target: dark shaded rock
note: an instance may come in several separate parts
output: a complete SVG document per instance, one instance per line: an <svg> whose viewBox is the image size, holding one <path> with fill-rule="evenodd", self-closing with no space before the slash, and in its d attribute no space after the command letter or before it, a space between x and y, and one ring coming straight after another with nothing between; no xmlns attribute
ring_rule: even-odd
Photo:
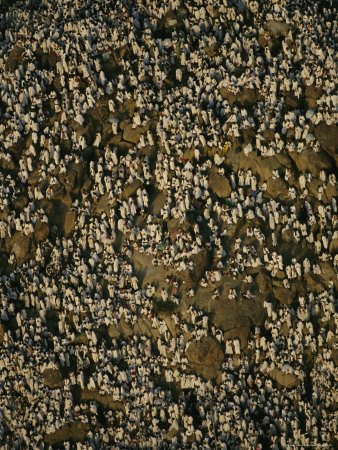
<svg viewBox="0 0 338 450"><path fill-rule="evenodd" d="M289 243L293 242L294 238L294 234L292 229L285 229L287 230L283 231L281 235L283 240L287 243L289 244Z"/></svg>
<svg viewBox="0 0 338 450"><path fill-rule="evenodd" d="M268 294L270 291L271 293L272 285L271 280L269 276L265 273L262 271L260 271L257 276L256 279L260 292L264 293L262 294Z"/></svg>
<svg viewBox="0 0 338 450"><path fill-rule="evenodd" d="M336 164L338 163L337 158L338 133L338 126L334 124L332 125L327 125L324 121L314 128L314 133L315 137L319 142L322 149L335 159Z"/></svg>
<svg viewBox="0 0 338 450"><path fill-rule="evenodd" d="M336 238L337 239L333 239L330 243L329 248L330 254L336 254L338 251L338 239Z"/></svg>
<svg viewBox="0 0 338 450"><path fill-rule="evenodd" d="M200 252L195 255L192 256L188 259L194 263L194 269L189 275L190 280L194 283L197 283L201 278L203 276L208 265L210 256L205 248L203 248Z"/></svg>
<svg viewBox="0 0 338 450"><path fill-rule="evenodd" d="M64 218L63 229L66 236L70 234L73 229L75 225L76 219L76 213L74 210L70 210L68 211L67 211Z"/></svg>
<svg viewBox="0 0 338 450"><path fill-rule="evenodd" d="M223 334L224 339L232 339L239 338L239 339L241 343L241 348L242 348L246 347L248 339L249 334L251 329L251 322L249 318L250 317L245 316L243 317L238 317L234 323L233 328L226 330L225 329L224 336Z"/></svg>
<svg viewBox="0 0 338 450"><path fill-rule="evenodd" d="M263 135L265 139L265 140L267 143L273 140L275 136L275 131L271 129L266 129L263 131Z"/></svg>
<svg viewBox="0 0 338 450"><path fill-rule="evenodd" d="M291 107L295 109L297 109L299 107L299 103L300 101L297 97L290 93L288 93L286 97L286 104Z"/></svg>
<svg viewBox="0 0 338 450"><path fill-rule="evenodd" d="M44 380L44 384L51 388L58 388L63 386L63 382L61 373L59 369L46 369L43 373Z"/></svg>
<svg viewBox="0 0 338 450"><path fill-rule="evenodd" d="M67 170L67 172L58 176L60 183L64 186L67 193L69 193L73 191L76 181L77 176L76 172L71 170Z"/></svg>
<svg viewBox="0 0 338 450"><path fill-rule="evenodd" d="M120 410L124 411L125 409L123 402L114 400L112 394L105 394L103 395L99 393L100 392L96 390L82 389L80 395L80 400L83 401L92 401L92 400L96 401L100 403L105 407L115 410Z"/></svg>
<svg viewBox="0 0 338 450"><path fill-rule="evenodd" d="M136 180L130 184L127 185L123 190L122 194L122 198L127 199L133 195L143 184L142 180L138 179Z"/></svg>
<svg viewBox="0 0 338 450"><path fill-rule="evenodd" d="M14 71L21 65L23 58L24 48L17 46L15 46L10 52L6 62L5 65L5 70L8 71Z"/></svg>
<svg viewBox="0 0 338 450"><path fill-rule="evenodd" d="M134 144L137 144L140 138L141 134L143 134L145 130L144 131L144 127L139 127L133 128L132 124L130 124L126 126L123 131L123 139Z"/></svg>
<svg viewBox="0 0 338 450"><path fill-rule="evenodd" d="M21 210L22 209L28 204L29 200L27 196L23 195L19 195L13 202L13 206Z"/></svg>
<svg viewBox="0 0 338 450"><path fill-rule="evenodd" d="M273 290L274 295L277 300L282 304L291 305L293 301L293 297L292 292L288 289L283 288L285 287L274 287Z"/></svg>
<svg viewBox="0 0 338 450"><path fill-rule="evenodd" d="M255 138L256 134L255 130L251 127L247 127L249 128L244 128L242 131L242 137L245 145L249 143L253 143Z"/></svg>
<svg viewBox="0 0 338 450"><path fill-rule="evenodd" d="M104 122L108 116L108 110L106 107L102 106L99 106L88 110L88 112L87 112L90 118L95 121L97 125L101 126Z"/></svg>
<svg viewBox="0 0 338 450"><path fill-rule="evenodd" d="M0 344L2 344L4 340L4 337L5 331L3 326L0 322Z"/></svg>
<svg viewBox="0 0 338 450"><path fill-rule="evenodd" d="M206 365L211 365L218 364L224 360L224 354L220 344L217 340L210 337L205 337L198 341L193 341L188 348L186 352L188 359L190 363Z"/></svg>
<svg viewBox="0 0 338 450"><path fill-rule="evenodd" d="M255 103L259 100L260 100L261 96L257 90L255 89L247 88L243 88L239 93L235 94L226 88L222 88L221 87L220 92L223 98L227 99L231 105L236 102L237 103L238 103L242 106L246 106L251 105Z"/></svg>
<svg viewBox="0 0 338 450"><path fill-rule="evenodd" d="M31 236L29 235L27 236L21 232L17 232L10 238L6 238L6 248L9 253L13 253L16 259L19 264L28 258L31 250Z"/></svg>
<svg viewBox="0 0 338 450"><path fill-rule="evenodd" d="M218 197L223 198L229 197L231 193L231 188L229 180L224 176L218 174L217 171L217 167L213 166L210 171L209 178L209 187Z"/></svg>
<svg viewBox="0 0 338 450"><path fill-rule="evenodd" d="M78 422L74 422L70 423L66 423L61 427L53 433L46 434L44 440L48 445L52 445L64 442L69 440L74 441L83 441L87 435L87 434L90 429L90 424L86 423Z"/></svg>
<svg viewBox="0 0 338 450"><path fill-rule="evenodd" d="M91 145L95 137L95 133L96 133L94 125L91 120L83 127L77 122L74 119L71 123L71 128L72 128L76 131L77 137L84 136L84 137L86 141L87 145Z"/></svg>
<svg viewBox="0 0 338 450"><path fill-rule="evenodd" d="M317 99L321 96L323 92L323 88L321 87L317 87L314 85L308 86L306 85L305 89L305 93L306 101L309 107L314 109L317 105Z"/></svg>
<svg viewBox="0 0 338 450"><path fill-rule="evenodd" d="M267 188L265 194L266 197L268 197L285 201L288 199L288 186L284 179L280 178L275 179L269 178L267 182Z"/></svg>
<svg viewBox="0 0 338 450"><path fill-rule="evenodd" d="M52 185L52 198L55 200L62 200L65 195L65 190L63 185L59 183Z"/></svg>
<svg viewBox="0 0 338 450"><path fill-rule="evenodd" d="M132 99L128 99L123 103L122 103L120 107L120 111L124 113L128 113L129 117L133 115L136 108L136 104L134 100Z"/></svg>
<svg viewBox="0 0 338 450"><path fill-rule="evenodd" d="M331 158L325 152L321 151L317 153L307 148L306 148L300 153L294 152L288 153L293 160L296 165L299 172L303 172L310 171L313 177L319 177L320 171L323 169L333 169L334 164Z"/></svg>
<svg viewBox="0 0 338 450"><path fill-rule="evenodd" d="M48 237L50 229L48 223L39 221L37 221L35 225L34 231L34 235L37 241L43 241Z"/></svg>

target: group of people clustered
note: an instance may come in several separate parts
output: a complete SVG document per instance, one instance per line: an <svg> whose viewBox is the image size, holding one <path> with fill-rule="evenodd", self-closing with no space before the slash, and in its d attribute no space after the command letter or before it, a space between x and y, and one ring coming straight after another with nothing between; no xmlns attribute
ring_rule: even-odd
<svg viewBox="0 0 338 450"><path fill-rule="evenodd" d="M2 167L15 160L16 169L1 171L1 204L0 237L3 242L18 232L32 237L37 221L49 223L46 201L52 202L61 177L76 166L86 167L91 183L77 195L71 193L76 222L71 234L64 236L52 225L48 238L37 244L35 257L18 264L14 252L8 255L8 270L0 277L2 340L0 347L0 442L4 448L49 448L46 438L71 421L90 425L83 441L65 440L63 448L89 449L114 448L240 448L251 449L331 446L337 431L334 352L338 317L335 311L335 275L316 288L297 294L291 306L268 296L264 302L266 320L252 330L247 343L223 338L223 330L214 326L208 313L194 306L195 291L213 287L212 300L222 295L225 302L251 301L256 296L255 273L263 268L272 280L282 280L285 289L313 274L321 276L323 266L336 270L338 258L330 253L330 243L337 238L337 208L335 197L325 194L337 185L334 171L320 170L318 192L311 191L312 173L298 174L282 167L270 174L291 183L288 202L277 201L266 196L266 182L251 170L230 171L224 164L224 150L247 129L255 130L256 139L242 148L243 159L252 152L263 158L311 149L315 157L320 145L309 131L315 124L336 122L336 56L334 52L336 25L334 2L223 0L67 1L16 2L14 8L1 13L0 86L1 111L0 140ZM208 381L191 370L186 352L191 342L213 335L225 352L220 379ZM143 285L132 264L135 252L151 256L153 266L161 266L168 272L167 287L158 290L152 282ZM294 27L275 56L257 43L266 20L282 21ZM127 152L121 152L117 137L121 131L118 113L126 101L134 101L133 130L147 129ZM89 111L106 101L113 143L106 142L101 128L91 140L76 130L87 127ZM292 91L297 98L303 96L306 84L322 88L323 93L310 114L286 106L281 91ZM195 272L194 257L204 249L215 257L197 285L186 290L179 282L181 274ZM294 244L311 248L315 258L285 260L278 248L285 232L291 232ZM232 104L219 93L223 87L237 95L243 88L254 89L263 97L251 109ZM219 175L228 176L232 193L225 202L209 189L209 173L215 166ZM103 331L122 322L132 328L140 318L149 323L150 335L135 334L110 337ZM116 75L109 76L103 70L111 52L117 52L126 46L129 56L119 58ZM99 401L78 399L78 389L111 396L115 407L104 406ZM294 387L280 387L269 376L276 369L298 377ZM24 64L11 71L4 66L13 47L22 46ZM59 369L63 377L62 385L51 389L43 382L45 369ZM41 69L36 54L57 53L56 66ZM242 278L245 290L232 289L222 294L222 280ZM159 22L172 10L180 19L180 26L160 28ZM228 237L229 230L239 223L247 224L246 237ZM158 316L156 304L172 304L173 313L168 320ZM155 190L163 195L163 205L157 213L150 213ZM30 140L16 161L12 149L23 138ZM105 195L110 206L97 216L92 213ZM137 181L140 187L128 198L123 197L125 187ZM23 193L29 201L20 211L12 205ZM177 232L170 234L167 223L175 218L181 223ZM262 134L266 128L275 130L274 139L266 143ZM180 310L181 295L189 297L189 308ZM300 199L302 212L292 202ZM54 311L56 319L52 326L49 319ZM146 127L156 117L156 126ZM156 154L146 150L156 146ZM28 181L36 175L35 185Z"/></svg>

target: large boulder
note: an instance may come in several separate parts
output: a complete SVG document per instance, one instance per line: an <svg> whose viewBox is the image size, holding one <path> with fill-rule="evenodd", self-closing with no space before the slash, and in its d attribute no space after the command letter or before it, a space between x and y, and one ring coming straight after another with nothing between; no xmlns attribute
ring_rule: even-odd
<svg viewBox="0 0 338 450"><path fill-rule="evenodd" d="M265 194L266 197L269 197L274 199L278 199L284 201L288 200L288 186L284 179L280 178L275 179L271 178L269 178L267 182L267 188Z"/></svg>
<svg viewBox="0 0 338 450"><path fill-rule="evenodd" d="M313 84L309 86L306 85L305 92L306 101L309 107L314 109L317 105L317 99L322 95L323 89L322 87L317 87Z"/></svg>
<svg viewBox="0 0 338 450"><path fill-rule="evenodd" d="M275 287L274 289L273 287L273 292L276 299L282 304L291 305L293 301L293 296L291 291L290 290L283 287Z"/></svg>
<svg viewBox="0 0 338 450"><path fill-rule="evenodd" d="M270 32L276 36L282 36L287 37L290 31L292 31L293 27L292 25L281 21L271 20L267 20L265 24L265 28Z"/></svg>
<svg viewBox="0 0 338 450"><path fill-rule="evenodd" d="M126 199L126 200L134 194L143 184L142 180L138 179L129 184L123 189L122 194L122 198Z"/></svg>
<svg viewBox="0 0 338 450"><path fill-rule="evenodd" d="M6 238L6 249L9 253L13 253L16 259L19 264L29 258L31 250L31 235L26 236L23 232L17 232L10 238Z"/></svg>
<svg viewBox="0 0 338 450"><path fill-rule="evenodd" d="M175 233L176 233L180 230L186 231L189 229L190 225L190 223L188 222L183 222L182 224L180 220L176 218L173 218L169 220L167 224L168 231L171 237L171 238L175 237Z"/></svg>
<svg viewBox="0 0 338 450"><path fill-rule="evenodd" d="M187 357L191 366L195 372L199 374L208 379L215 379L218 375L219 370L218 369L219 365L223 362L224 358L224 354L221 347L220 343L216 339L209 337L205 337L198 341L193 341L189 346L186 352Z"/></svg>
<svg viewBox="0 0 338 450"><path fill-rule="evenodd" d="M236 318L232 328L224 331L224 332L223 336L224 340L229 339L233 339L238 338L240 341L241 345L241 349L242 349L247 346L248 337L251 329L251 322L249 318L250 317L245 316L243 317L238 317Z"/></svg>
<svg viewBox="0 0 338 450"><path fill-rule="evenodd" d="M53 433L47 433L44 438L45 443L49 445L61 444L68 440L77 441L83 441L86 437L90 429L90 424L81 422L73 422L69 423L66 423L63 425Z"/></svg>
<svg viewBox="0 0 338 450"><path fill-rule="evenodd" d="M66 236L70 234L73 229L75 225L76 219L76 213L74 210L71 210L67 211L64 218L63 227L64 232Z"/></svg>
<svg viewBox="0 0 338 450"><path fill-rule="evenodd" d="M37 221L35 225L34 231L34 235L37 241L43 241L48 237L50 229L48 223L40 221Z"/></svg>
<svg viewBox="0 0 338 450"><path fill-rule="evenodd" d="M334 239L330 242L329 248L330 254L336 254L338 251L338 239L336 238Z"/></svg>
<svg viewBox="0 0 338 450"><path fill-rule="evenodd" d="M80 395L80 400L83 401L96 401L100 403L105 407L115 410L120 410L124 411L125 409L123 402L114 400L114 396L111 394L102 394L97 390L82 389Z"/></svg>
<svg viewBox="0 0 338 450"><path fill-rule="evenodd" d="M45 369L44 373L43 371L44 384L51 388L58 388L63 386L63 381L61 373L59 369Z"/></svg>
<svg viewBox="0 0 338 450"><path fill-rule="evenodd" d="M229 197L231 193L231 188L229 180L224 176L218 174L217 171L217 167L213 166L210 171L209 180L209 187L218 197L223 198Z"/></svg>
<svg viewBox="0 0 338 450"><path fill-rule="evenodd" d="M207 250L204 247L200 252L190 257L189 260L193 262L194 264L194 268L192 272L190 274L189 278L192 284L194 284L198 282L204 274L209 262L210 257Z"/></svg>
<svg viewBox="0 0 338 450"><path fill-rule="evenodd" d="M215 339L208 336L203 338L199 341L193 341L189 346L186 352L189 362L194 364L205 365L213 365L218 364L222 362L224 358L224 354L221 347L220 343Z"/></svg>
<svg viewBox="0 0 338 450"><path fill-rule="evenodd" d="M232 148L226 153L224 163L227 165L232 167L232 170L237 171L240 169L247 171L251 169L253 173L259 177L260 185L263 181L267 181L272 175L272 171L276 168L281 174L281 164L286 167L291 168L292 162L287 155L277 154L274 156L266 158L262 158L258 155L256 151L252 151L246 157L243 152L235 152Z"/></svg>
<svg viewBox="0 0 338 450"><path fill-rule="evenodd" d="M129 124L124 128L123 133L123 139L128 142L135 144L139 143L140 136L144 133L144 129L143 127L139 127L133 128L133 124Z"/></svg>
<svg viewBox="0 0 338 450"><path fill-rule="evenodd" d="M58 176L60 182L64 187L67 193L71 193L73 190L76 182L77 176L77 175L76 171L72 170L67 170L67 172Z"/></svg>
<svg viewBox="0 0 338 450"><path fill-rule="evenodd" d="M261 95L259 93L256 89L247 88L243 88L241 91L236 94L224 87L220 88L220 93L224 99L227 99L232 106L235 102L243 106L253 105L254 104L261 99Z"/></svg>
<svg viewBox="0 0 338 450"><path fill-rule="evenodd" d="M315 137L319 142L322 149L335 159L336 164L338 163L337 158L338 133L338 126L334 124L328 126L325 122L321 122L314 130Z"/></svg>
<svg viewBox="0 0 338 450"><path fill-rule="evenodd" d="M300 153L295 152L291 152L290 155L296 165L299 172L303 172L310 171L313 177L319 177L320 172L322 169L327 170L333 169L334 165L332 160L326 152L320 151L317 153L310 149L306 148Z"/></svg>
<svg viewBox="0 0 338 450"><path fill-rule="evenodd" d="M8 71L14 71L21 65L23 57L24 49L24 48L17 46L15 46L10 52L6 62L5 65L5 70Z"/></svg>
<svg viewBox="0 0 338 450"><path fill-rule="evenodd" d="M296 97L296 96L291 93L288 93L286 96L286 104L291 107L291 108L296 109L299 107L300 103L300 99Z"/></svg>
<svg viewBox="0 0 338 450"><path fill-rule="evenodd" d="M114 324L110 324L108 328L108 334L110 338L119 338L121 334L121 332L118 326Z"/></svg>
<svg viewBox="0 0 338 450"><path fill-rule="evenodd" d="M267 294L272 291L271 290L272 285L270 277L265 273L261 271L260 271L257 276L256 279L260 292L264 294Z"/></svg>
<svg viewBox="0 0 338 450"><path fill-rule="evenodd" d="M285 373L278 369L274 369L274 370L270 372L270 377L277 382L280 386L290 389L298 385L300 381L297 376L292 373Z"/></svg>

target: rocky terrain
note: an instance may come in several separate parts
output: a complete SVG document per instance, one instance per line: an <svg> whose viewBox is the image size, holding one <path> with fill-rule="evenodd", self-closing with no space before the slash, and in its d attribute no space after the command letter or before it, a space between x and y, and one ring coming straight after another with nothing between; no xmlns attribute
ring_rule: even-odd
<svg viewBox="0 0 338 450"><path fill-rule="evenodd" d="M169 6L133 3L85 2L30 2L4 3L1 13L0 132L0 268L1 320L0 324L1 374L0 441L4 448L28 448L34 441L37 448L273 448L285 448L289 445L334 445L336 339L337 248L338 244L336 195L337 135L334 75L336 59L332 55L335 22L332 2L318 2L315 20L310 5L291 6L291 2L270 2L256 10L256 2L213 2L194 10L195 2L170 2ZM334 68L310 83L297 49L299 36L318 45L314 33L320 23L324 57ZM276 76L279 64L297 59L284 73L291 73L289 86ZM306 16L310 31L304 30L295 10ZM243 37L252 45L253 53L236 41ZM303 56L317 54L308 43ZM250 82L258 66L257 83ZM325 20L333 23L325 30Z"/></svg>

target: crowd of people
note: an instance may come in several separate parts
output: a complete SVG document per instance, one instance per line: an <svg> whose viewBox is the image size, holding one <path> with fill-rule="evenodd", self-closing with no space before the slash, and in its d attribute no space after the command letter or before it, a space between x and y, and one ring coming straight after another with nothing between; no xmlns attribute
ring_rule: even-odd
<svg viewBox="0 0 338 450"><path fill-rule="evenodd" d="M122 448L284 449L294 447L334 447L337 433L336 400L336 345L337 227L336 180L334 164L300 173L288 155L310 151L313 159L322 149L312 130L321 123L336 124L337 115L335 35L337 27L335 2L223 0L156 1L26 0L0 12L0 246L2 254L0 284L0 444L5 449L62 447L81 449ZM247 341L215 325L210 302L263 302L264 312L260 326L252 326ZM225 355L215 377L203 377L189 359L189 346L211 336ZM283 156L283 164L271 170L269 178L283 181L284 196L270 197L266 180L252 168L233 169L230 158L240 151L242 161L255 154L258 162ZM290 301L262 291L256 280L261 271ZM72 423L83 424L86 433L81 439L56 433ZM61 202L75 221L66 231L54 210ZM222 196L214 187L213 175L228 179L229 195ZM12 242L20 234L31 243L24 258ZM305 102L305 89L310 86L321 92L311 109ZM149 267L167 275L160 282L143 277ZM246 104L235 99L245 90L255 93L255 100ZM195 301L199 292L205 293L210 308L200 308ZM48 372L62 375L55 385L46 382ZM151 266L138 268L134 255ZM41 240L37 232L45 224L48 231ZM103 109L107 112L97 120L92 113ZM295 107L284 100L292 93ZM198 256L205 255L202 274ZM274 134L270 140L263 136L267 129ZM127 138L126 129L138 137ZM249 143L242 135L253 136Z"/></svg>

